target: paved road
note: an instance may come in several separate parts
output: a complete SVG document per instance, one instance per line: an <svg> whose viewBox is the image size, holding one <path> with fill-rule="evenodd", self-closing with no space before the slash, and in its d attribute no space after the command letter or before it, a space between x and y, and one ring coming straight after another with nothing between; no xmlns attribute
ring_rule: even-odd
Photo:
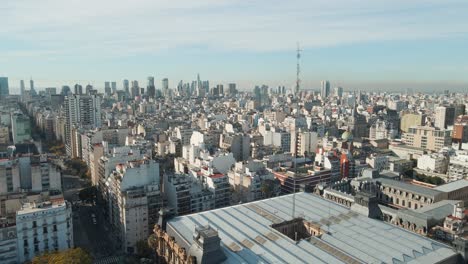
<svg viewBox="0 0 468 264"><path fill-rule="evenodd" d="M94 258L102 258L102 257L115 255L115 251L112 242L109 238L109 234L105 228L105 224L99 211L95 206L88 205L84 204L76 207L74 215L74 226L75 240L75 246L86 248L92 254ZM93 223L92 214L96 215L96 224Z"/></svg>
<svg viewBox="0 0 468 264"><path fill-rule="evenodd" d="M109 233L102 215L102 211L94 205L81 203L78 194L86 183L86 181L76 176L67 175L63 175L63 182L64 198L72 203L73 207L73 217L74 245L77 247L81 247L87 249L96 260L104 257L115 255L116 253ZM92 214L96 215L96 224L93 223Z"/></svg>

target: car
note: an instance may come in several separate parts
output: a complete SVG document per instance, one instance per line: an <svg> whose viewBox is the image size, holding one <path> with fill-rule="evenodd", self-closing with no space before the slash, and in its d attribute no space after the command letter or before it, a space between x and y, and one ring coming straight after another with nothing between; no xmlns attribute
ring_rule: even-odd
<svg viewBox="0 0 468 264"><path fill-rule="evenodd" d="M96 225L97 223L96 219L94 217L93 219L93 224Z"/></svg>
<svg viewBox="0 0 468 264"><path fill-rule="evenodd" d="M92 218L95 218L96 216L93 212L91 215Z"/></svg>

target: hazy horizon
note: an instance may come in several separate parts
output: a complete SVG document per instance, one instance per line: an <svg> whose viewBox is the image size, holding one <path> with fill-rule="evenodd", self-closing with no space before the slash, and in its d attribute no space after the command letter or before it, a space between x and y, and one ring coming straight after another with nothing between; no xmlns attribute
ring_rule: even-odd
<svg viewBox="0 0 468 264"><path fill-rule="evenodd" d="M294 85L296 70L296 43L299 42L303 50L301 60L301 76L304 88L317 88L321 79L351 89L402 89L411 88L431 91L435 89L464 90L468 85L468 49L468 2L463 0L372 1L368 0L329 1L321 0L266 1L212 0L188 1L179 0L133 1L106 0L96 1L23 0L2 2L3 25L0 29L0 76L8 76L13 92L19 85L19 80L33 78L38 87L71 85L82 79L81 84L94 83L98 88L107 80L116 80L121 87L121 79L139 80L144 87L146 76L155 76L157 80L168 77L173 88L179 80L193 81L198 73L213 84L235 82L244 90L263 83L272 86L283 85L287 87Z"/></svg>

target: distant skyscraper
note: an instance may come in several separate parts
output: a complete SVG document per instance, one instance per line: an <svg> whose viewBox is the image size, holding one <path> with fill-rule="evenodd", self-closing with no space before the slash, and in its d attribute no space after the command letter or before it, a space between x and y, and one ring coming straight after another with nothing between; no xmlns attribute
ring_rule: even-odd
<svg viewBox="0 0 468 264"><path fill-rule="evenodd" d="M86 90L85 90L87 95L89 95L93 93L93 86L89 84L86 86Z"/></svg>
<svg viewBox="0 0 468 264"><path fill-rule="evenodd" d="M5 98L8 94L9 96L9 88L8 81L8 77L0 77L0 98Z"/></svg>
<svg viewBox="0 0 468 264"><path fill-rule="evenodd" d="M335 96L338 96L336 97L342 98L343 94L343 88L341 87L335 87Z"/></svg>
<svg viewBox="0 0 468 264"><path fill-rule="evenodd" d="M153 76L149 76L148 79L147 89L147 93L150 98L155 98L156 92L154 77Z"/></svg>
<svg viewBox="0 0 468 264"><path fill-rule="evenodd" d="M108 96L112 95L111 94L111 89L110 82L108 81L106 81L104 87L105 85L104 89L104 93Z"/></svg>
<svg viewBox="0 0 468 264"><path fill-rule="evenodd" d="M229 87L227 93L230 95L235 95L237 92L236 85L235 83L231 83L227 86Z"/></svg>
<svg viewBox="0 0 468 264"><path fill-rule="evenodd" d="M131 93L132 97L139 96L140 94L140 88L138 82L139 81L134 80L133 82L132 80L132 84Z"/></svg>
<svg viewBox="0 0 468 264"><path fill-rule="evenodd" d="M63 87L62 85L61 94L65 96L66 96L70 94L71 92L71 90L69 86L65 85Z"/></svg>
<svg viewBox="0 0 468 264"><path fill-rule="evenodd" d="M123 81L123 88L127 95L128 94L129 96L130 92L130 89L129 80L125 79Z"/></svg>
<svg viewBox="0 0 468 264"><path fill-rule="evenodd" d="M111 82L112 93L114 93L112 94L116 93L117 89L117 85L115 81L113 82Z"/></svg>
<svg viewBox="0 0 468 264"><path fill-rule="evenodd" d="M330 93L330 82L328 81L321 81L321 95L322 99L325 99L329 97Z"/></svg>
<svg viewBox="0 0 468 264"><path fill-rule="evenodd" d="M75 95L79 95L83 94L83 90L81 85L77 84L75 84L74 89L74 93Z"/></svg>
<svg viewBox="0 0 468 264"><path fill-rule="evenodd" d="M34 86L34 82L31 78L30 80L30 89L31 95L37 95L37 93Z"/></svg>
<svg viewBox="0 0 468 264"><path fill-rule="evenodd" d="M455 108L451 106L440 106L435 109L435 127L440 128L438 129L443 129L453 125L455 120Z"/></svg>
<svg viewBox="0 0 468 264"><path fill-rule="evenodd" d="M24 95L25 89L25 85L24 80L21 80L20 83L20 95Z"/></svg>
<svg viewBox="0 0 468 264"><path fill-rule="evenodd" d="M164 97L167 97L169 92L169 83L167 78L163 78L165 79L162 79L162 92Z"/></svg>

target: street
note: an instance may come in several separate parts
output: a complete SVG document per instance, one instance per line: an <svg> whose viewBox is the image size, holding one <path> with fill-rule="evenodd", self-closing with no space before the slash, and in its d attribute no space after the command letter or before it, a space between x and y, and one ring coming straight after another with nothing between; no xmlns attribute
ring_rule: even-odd
<svg viewBox="0 0 468 264"><path fill-rule="evenodd" d="M90 203L85 203L79 200L79 193L86 184L86 180L81 179L77 176L67 175L62 175L63 182L64 198L73 204L73 217L74 243L75 247L80 247L86 249L92 255L94 259L98 259L116 254L110 235L103 217L102 211L94 205ZM93 213L95 217L95 224L93 221Z"/></svg>

